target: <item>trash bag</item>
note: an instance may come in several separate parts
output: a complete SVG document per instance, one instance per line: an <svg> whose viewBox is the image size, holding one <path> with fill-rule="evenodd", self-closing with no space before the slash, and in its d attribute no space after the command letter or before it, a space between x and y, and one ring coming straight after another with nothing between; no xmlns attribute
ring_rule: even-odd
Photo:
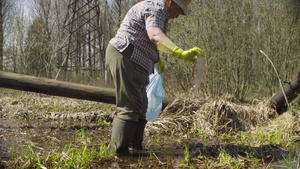
<svg viewBox="0 0 300 169"><path fill-rule="evenodd" d="M148 106L146 114L146 119L147 121L151 121L156 120L159 116L161 112L162 106L162 101L164 98L165 91L164 91L162 83L162 73L159 73L159 70L157 65L155 65L154 73L149 76L149 83L146 88L148 100Z"/></svg>

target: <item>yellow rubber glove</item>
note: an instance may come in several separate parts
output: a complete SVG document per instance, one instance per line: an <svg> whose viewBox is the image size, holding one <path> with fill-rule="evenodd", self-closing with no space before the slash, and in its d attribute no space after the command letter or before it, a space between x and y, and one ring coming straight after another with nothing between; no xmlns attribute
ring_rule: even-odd
<svg viewBox="0 0 300 169"><path fill-rule="evenodd" d="M158 50L162 51L162 52L171 54L174 57L181 59L186 60L193 63L197 63L196 59L193 58L196 56L201 56L205 57L205 56L200 48L196 47L190 49L185 51L174 44L169 38L165 37L158 43Z"/></svg>
<svg viewBox="0 0 300 169"><path fill-rule="evenodd" d="M164 72L165 68L165 64L162 60L161 57L159 57L159 61L155 64L157 65L159 69L159 73L160 73Z"/></svg>
<svg viewBox="0 0 300 169"><path fill-rule="evenodd" d="M196 47L184 51L184 50L176 46L172 51L171 55L180 59L186 60L193 63L197 63L196 58L195 60L195 56L205 56L202 52L202 50L200 48Z"/></svg>

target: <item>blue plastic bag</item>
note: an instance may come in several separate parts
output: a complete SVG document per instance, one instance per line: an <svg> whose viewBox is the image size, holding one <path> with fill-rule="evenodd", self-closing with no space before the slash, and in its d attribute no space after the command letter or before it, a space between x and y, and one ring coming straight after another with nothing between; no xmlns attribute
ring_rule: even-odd
<svg viewBox="0 0 300 169"><path fill-rule="evenodd" d="M154 73L149 76L149 83L146 88L148 100L148 108L146 114L146 119L147 121L151 121L156 120L159 116L161 112L162 106L162 101L164 97L165 92L163 88L162 81L162 74L160 73L157 65L155 65L154 72Z"/></svg>

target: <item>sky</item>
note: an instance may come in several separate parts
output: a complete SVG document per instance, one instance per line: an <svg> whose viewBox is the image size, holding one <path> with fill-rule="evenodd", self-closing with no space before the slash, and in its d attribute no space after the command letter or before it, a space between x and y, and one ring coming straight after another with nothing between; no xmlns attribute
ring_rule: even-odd
<svg viewBox="0 0 300 169"><path fill-rule="evenodd" d="M33 12L32 5L34 0L10 0L15 3L16 7L19 9L23 9L24 11L25 16L29 17L31 13L32 10Z"/></svg>

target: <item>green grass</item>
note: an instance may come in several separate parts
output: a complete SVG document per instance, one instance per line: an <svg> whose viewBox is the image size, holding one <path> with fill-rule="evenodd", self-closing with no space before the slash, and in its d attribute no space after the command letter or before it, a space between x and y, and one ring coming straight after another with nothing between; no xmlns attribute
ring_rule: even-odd
<svg viewBox="0 0 300 169"><path fill-rule="evenodd" d="M152 138L155 142L155 143L159 144L164 143L164 137L165 136L161 135L155 134L157 135L152 136Z"/></svg>
<svg viewBox="0 0 300 169"><path fill-rule="evenodd" d="M80 100L74 99L68 99L65 101L63 101L58 98L55 99L55 97L50 97L48 98L37 98L39 99L32 98L32 100L35 100L36 104L37 107L41 110L45 110L48 112L84 112L100 110L107 111L112 111L112 107L110 104L104 103L93 102Z"/></svg>
<svg viewBox="0 0 300 169"><path fill-rule="evenodd" d="M25 148L22 153L18 154L16 152L16 148L11 149L11 159L8 165L17 168L89 168L93 164L97 163L103 159L110 157L109 146L104 145L104 144L101 140L99 144L95 145L91 142L90 138L86 136L84 131L82 128L81 131L76 134L77 136L75 141L68 144L64 146L63 150L61 150L57 147L56 147L54 143L52 145L52 149L48 151L44 151L37 147L32 143L28 144Z"/></svg>
<svg viewBox="0 0 300 169"><path fill-rule="evenodd" d="M237 160L229 154L224 150L221 150L221 153L219 158L219 162L220 164L224 164L232 166L236 168L238 165Z"/></svg>
<svg viewBox="0 0 300 169"><path fill-rule="evenodd" d="M185 160L188 164L190 157L190 155L188 146L185 144L184 143L185 149L184 154L185 156Z"/></svg>

